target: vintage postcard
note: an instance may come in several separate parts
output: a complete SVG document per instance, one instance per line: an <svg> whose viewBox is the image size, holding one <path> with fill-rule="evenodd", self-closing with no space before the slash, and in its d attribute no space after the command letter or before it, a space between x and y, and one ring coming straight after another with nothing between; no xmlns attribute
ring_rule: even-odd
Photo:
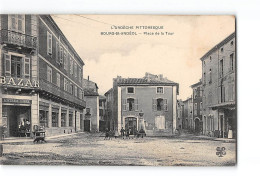
<svg viewBox="0 0 260 176"><path fill-rule="evenodd" d="M236 33L235 16L226 15L178 15L55 15L1 14L0 19L0 130L0 165L52 165L115 166L235 166L237 162L237 150L236 47Z"/></svg>

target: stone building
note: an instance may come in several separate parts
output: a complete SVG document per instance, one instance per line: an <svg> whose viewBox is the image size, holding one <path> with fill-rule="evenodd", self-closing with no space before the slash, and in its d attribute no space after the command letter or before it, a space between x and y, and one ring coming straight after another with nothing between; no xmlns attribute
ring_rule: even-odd
<svg viewBox="0 0 260 176"><path fill-rule="evenodd" d="M115 130L115 123L113 117L113 110L112 112L113 108L113 90L112 88L105 93L106 100L105 104L105 108L106 124L106 128L108 128L110 130Z"/></svg>
<svg viewBox="0 0 260 176"><path fill-rule="evenodd" d="M174 134L178 123L177 120L177 97L179 90L179 86L178 84L163 77L163 75L154 75L147 72L143 78L123 78L119 76L113 80L113 110L112 108L113 121L115 126L114 128L119 131L122 127L125 129L129 129L131 134L136 130L145 129L148 136L149 135L169 135Z"/></svg>
<svg viewBox="0 0 260 176"><path fill-rule="evenodd" d="M83 79L84 98L85 102L86 102L84 112L83 110L84 118L84 128L83 126L84 131L93 132L98 132L99 130L99 116L100 118L99 111L99 100L98 87L96 83L92 81L89 80L89 76L88 79Z"/></svg>
<svg viewBox="0 0 260 176"><path fill-rule="evenodd" d="M4 126L6 137L13 136L32 136L32 131L38 126L42 126L46 129L46 136L59 134L70 133L81 130L80 125L84 103L82 93L82 72L84 63L59 28L50 15L27 15L15 14L13 15L0 15L0 27L1 31L0 36L0 73L1 77L0 98L0 126Z"/></svg>
<svg viewBox="0 0 260 176"><path fill-rule="evenodd" d="M194 129L193 128L193 105L192 98L190 97L188 98L187 99L183 101L183 112L182 125L183 129L190 130Z"/></svg>
<svg viewBox="0 0 260 176"><path fill-rule="evenodd" d="M99 95L99 131L100 131L104 132L107 126L107 118L106 120L107 116L105 114L106 110L105 112L106 108L105 106L106 104L106 97L102 95Z"/></svg>
<svg viewBox="0 0 260 176"><path fill-rule="evenodd" d="M202 83L203 95L202 99L203 109L203 133L206 135L220 137L235 137L236 133L236 68L236 55L235 48L236 44L235 33L234 32L210 50L201 58L202 64Z"/></svg>
<svg viewBox="0 0 260 176"><path fill-rule="evenodd" d="M196 133L201 133L203 129L202 111L202 84L201 79L200 81L190 86L193 90L192 100L193 102L193 122L194 122L193 126Z"/></svg>

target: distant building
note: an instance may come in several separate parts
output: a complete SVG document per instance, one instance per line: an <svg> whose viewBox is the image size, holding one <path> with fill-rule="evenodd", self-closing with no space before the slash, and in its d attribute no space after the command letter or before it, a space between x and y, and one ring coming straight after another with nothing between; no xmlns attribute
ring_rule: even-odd
<svg viewBox="0 0 260 176"><path fill-rule="evenodd" d="M113 90L112 88L105 93L106 100L105 104L105 108L106 124L106 128L108 128L110 130L115 130L115 122L113 118Z"/></svg>
<svg viewBox="0 0 260 176"><path fill-rule="evenodd" d="M83 110L84 118L84 128L83 126L84 131L91 132L98 132L99 130L99 100L98 87L96 83L92 81L89 80L89 76L88 79L83 79L83 83L84 97L85 103L86 101L84 112Z"/></svg>
<svg viewBox="0 0 260 176"><path fill-rule="evenodd" d="M193 126L196 133L198 133L202 132L203 128L202 111L202 84L201 79L200 81L190 86L193 90L192 100L193 102L193 120L194 124Z"/></svg>
<svg viewBox="0 0 260 176"><path fill-rule="evenodd" d="M106 107L105 109L106 101L106 97L102 95L99 95L99 131L103 131L104 132L106 127L106 123L107 121L105 113Z"/></svg>
<svg viewBox="0 0 260 176"><path fill-rule="evenodd" d="M170 135L174 133L177 127L177 97L179 90L179 86L178 84L163 77L163 75L154 75L147 72L143 78L124 78L120 77L114 78L113 83L113 107L112 112L113 118L114 128L119 131L122 127L125 129L129 129L131 134L132 134L134 130L139 130L142 128L146 130L147 135Z"/></svg>
<svg viewBox="0 0 260 176"><path fill-rule="evenodd" d="M192 98L190 97L183 101L183 107L184 111L183 109L184 113L183 111L184 115L183 113L182 123L183 129L192 130L193 128L193 105Z"/></svg>
<svg viewBox="0 0 260 176"><path fill-rule="evenodd" d="M235 33L234 32L214 47L209 51L201 58L202 64L202 80L203 96L202 100L203 108L203 133L207 135L219 137L235 137L236 133L236 125L237 121L236 110L236 55L235 48L236 44Z"/></svg>
<svg viewBox="0 0 260 176"><path fill-rule="evenodd" d="M180 99L181 100L177 100L177 127L175 127L179 130L181 130L183 128L182 125L182 120L184 117L184 106L182 100Z"/></svg>

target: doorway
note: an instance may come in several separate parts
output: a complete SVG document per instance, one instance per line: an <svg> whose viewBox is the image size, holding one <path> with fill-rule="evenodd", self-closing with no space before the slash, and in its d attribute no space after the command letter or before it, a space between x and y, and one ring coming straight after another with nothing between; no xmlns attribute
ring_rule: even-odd
<svg viewBox="0 0 260 176"><path fill-rule="evenodd" d="M84 131L89 132L90 132L90 120L84 120Z"/></svg>
<svg viewBox="0 0 260 176"><path fill-rule="evenodd" d="M195 132L198 133L200 132L200 126L199 119L195 119Z"/></svg>
<svg viewBox="0 0 260 176"><path fill-rule="evenodd" d="M129 134L132 135L135 133L133 132L137 130L137 118L133 117L128 117L126 118L125 119L125 129L128 130L129 130Z"/></svg>

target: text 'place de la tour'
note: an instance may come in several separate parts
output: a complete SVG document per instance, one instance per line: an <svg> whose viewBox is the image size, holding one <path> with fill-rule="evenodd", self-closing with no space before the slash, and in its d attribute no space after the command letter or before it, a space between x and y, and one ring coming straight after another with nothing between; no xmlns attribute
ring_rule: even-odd
<svg viewBox="0 0 260 176"><path fill-rule="evenodd" d="M208 25L207 36L200 38L201 42L192 45L187 42L187 47L177 46L171 51L171 46L155 45L147 45L153 40L174 42L174 37L180 35L179 29L183 25L179 19L180 26L174 31L167 31L166 20L174 20L179 16L141 17L139 18L158 20L162 25L156 28L148 24L149 20L143 20L143 29L119 29L115 26L109 27L98 21L88 20L87 15L37 15L9 14L0 16L0 164L5 165L79 165L126 166L130 165L139 166L232 166L236 165L237 122L236 81L236 42L235 25L232 25L232 30L222 35L208 32L212 22ZM184 67L186 63L179 53L184 53L197 64L196 77ZM184 17L180 17L189 29L194 27L192 34L183 35L183 39L195 43L196 27ZM100 19L111 25L113 18L118 18L117 22L133 22L117 15L112 18L104 16ZM80 37L80 32L71 34L73 30L83 31L86 29L99 36ZM204 16L194 16L199 24L203 25ZM99 55L101 59L96 61L90 58ZM195 55L195 48L201 48L200 53ZM87 55L86 52L98 54ZM98 27L104 25L105 30ZM172 58L170 52L175 52ZM184 28L183 33L189 31ZM85 45L90 47L84 50ZM80 20L84 24L78 24ZM183 79L178 77L185 75ZM144 56L147 60L143 61Z"/></svg>

